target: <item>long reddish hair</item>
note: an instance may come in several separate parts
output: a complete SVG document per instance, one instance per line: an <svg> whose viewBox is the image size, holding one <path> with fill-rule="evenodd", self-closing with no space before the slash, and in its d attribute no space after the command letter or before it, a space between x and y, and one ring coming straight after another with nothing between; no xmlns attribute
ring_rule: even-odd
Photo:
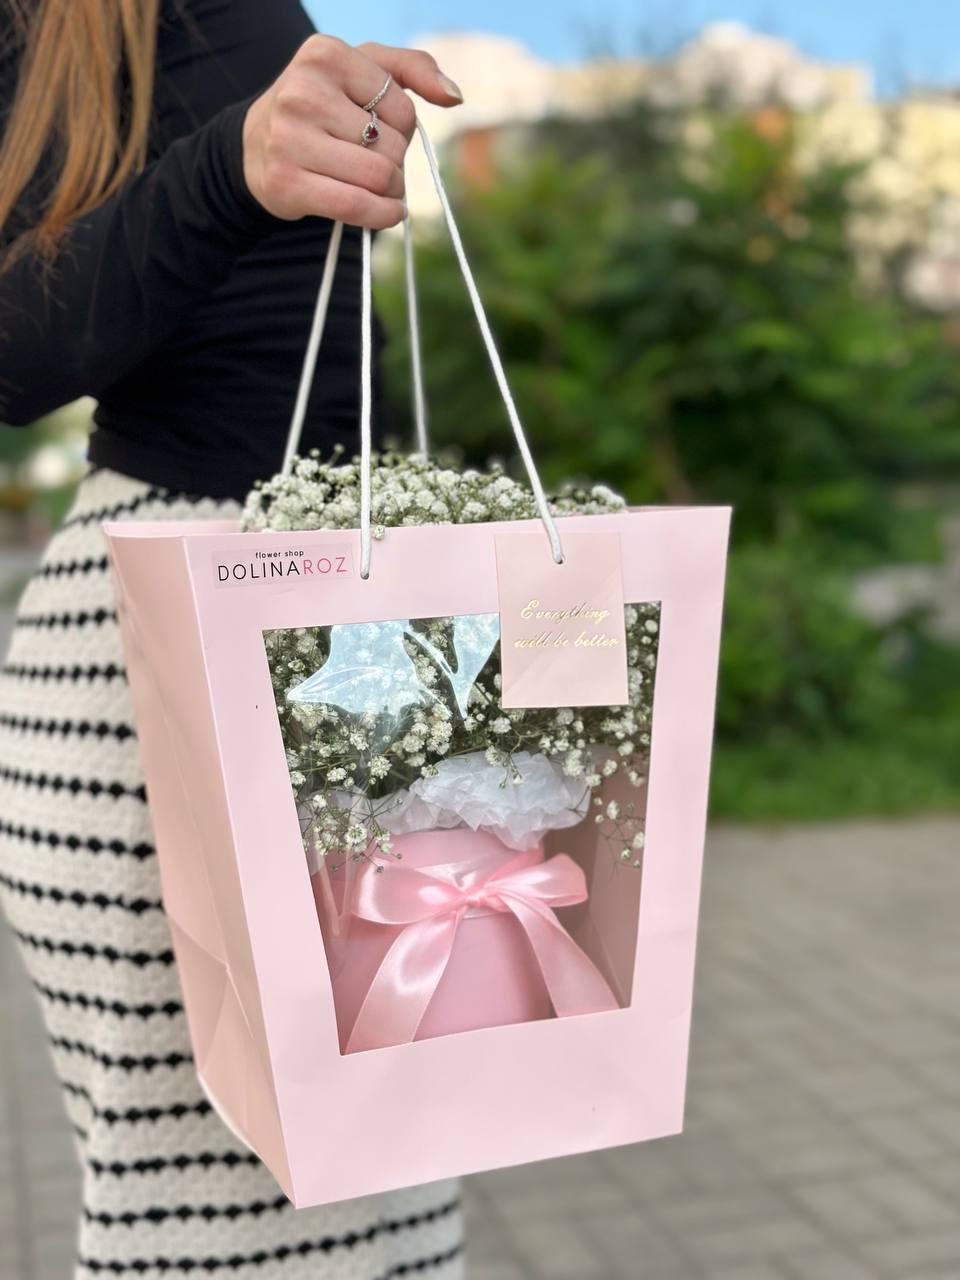
<svg viewBox="0 0 960 1280"><path fill-rule="evenodd" d="M27 246L48 259L53 255L70 220L98 206L144 163L152 102L159 0L3 0L13 22L13 35L24 49L16 95L0 145L0 233L40 167L52 159L53 172L45 186L42 205L34 212L32 228L13 242L6 255L8 262Z"/></svg>

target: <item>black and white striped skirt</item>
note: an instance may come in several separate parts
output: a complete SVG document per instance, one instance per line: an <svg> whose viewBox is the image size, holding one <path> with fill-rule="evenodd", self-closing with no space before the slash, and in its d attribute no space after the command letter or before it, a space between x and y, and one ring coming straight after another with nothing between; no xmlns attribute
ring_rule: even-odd
<svg viewBox="0 0 960 1280"><path fill-rule="evenodd" d="M95 471L82 482L76 502L23 595L10 650L0 676L0 901L22 948L41 1006L84 1169L77 1277L128 1276L151 1280L189 1274L284 1280L378 1280L409 1275L462 1277L462 1229L455 1182L295 1213L265 1168L229 1134L200 1092L194 1072L168 929L161 907L156 863L100 521L111 518L195 519L236 513L236 504L172 494L108 471Z"/></svg>

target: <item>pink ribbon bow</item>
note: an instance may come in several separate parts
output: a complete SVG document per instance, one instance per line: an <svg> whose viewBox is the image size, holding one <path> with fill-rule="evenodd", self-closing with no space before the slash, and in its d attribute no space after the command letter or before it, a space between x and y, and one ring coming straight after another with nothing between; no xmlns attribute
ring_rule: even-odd
<svg viewBox="0 0 960 1280"><path fill-rule="evenodd" d="M388 950L366 994L347 1045L347 1053L393 1044L412 1042L450 960L460 923L472 907L512 912L530 941L556 1014L563 1016L612 1010L620 1007L602 974L561 925L552 908L582 903L588 896L584 872L569 856L562 854L530 866L526 854L463 886L437 873L441 868L417 869L394 863L379 874L369 866L361 876L352 910L358 917L380 924L403 927Z"/></svg>

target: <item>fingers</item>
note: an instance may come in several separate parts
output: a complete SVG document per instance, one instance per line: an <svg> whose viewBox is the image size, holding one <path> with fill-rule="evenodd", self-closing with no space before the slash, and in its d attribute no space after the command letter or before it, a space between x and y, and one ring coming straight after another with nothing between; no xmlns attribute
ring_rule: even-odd
<svg viewBox="0 0 960 1280"><path fill-rule="evenodd" d="M338 85L350 100L359 107L374 98L384 86L388 72L359 50L332 36L317 34L309 38L299 49L295 61L311 70L314 74L329 83Z"/></svg>
<svg viewBox="0 0 960 1280"><path fill-rule="evenodd" d="M346 97L339 87L302 66L294 73L287 73L282 88L278 88L273 133L277 142L291 151L304 149L310 139L320 140L325 133L360 147L364 128L370 122L371 116ZM397 164L402 165L409 139L379 115L380 136L375 149ZM398 90L398 94L406 103L410 101Z"/></svg>
<svg viewBox="0 0 960 1280"><path fill-rule="evenodd" d="M432 55L422 50L402 49L371 42L359 46L359 50L380 67L391 74L398 85L437 105L448 107L460 104L464 98L458 86L442 72Z"/></svg>
<svg viewBox="0 0 960 1280"><path fill-rule="evenodd" d="M299 186L298 197L306 214L314 213L352 225L381 230L398 225L404 219L405 211L402 199L376 194L351 182L339 181L328 176L301 171L298 177Z"/></svg>
<svg viewBox="0 0 960 1280"><path fill-rule="evenodd" d="M371 42L355 49L334 37L318 34L307 40L298 53L298 59L339 83L348 97L359 106L371 100L383 87L388 73L395 81L376 110L399 131L411 135L414 127L413 107L401 90L410 89L426 100L445 107L458 105L463 100L461 92L455 83L442 73L432 55L420 50L400 49Z"/></svg>
<svg viewBox="0 0 960 1280"><path fill-rule="evenodd" d="M398 200L403 199L405 189L403 169L380 149L380 143L368 148L359 147L355 141L342 141L331 136L316 135L302 157L303 169L343 182L355 184L374 194Z"/></svg>
<svg viewBox="0 0 960 1280"><path fill-rule="evenodd" d="M390 73L363 53L333 37L315 34L302 45L295 59L298 69L312 80L315 93L328 94L332 88L338 87L347 100L356 110L356 125L342 121L343 131L337 134L347 140L358 140L370 117L362 109L364 104L372 100L383 88ZM396 83L391 83L387 92L375 108L378 117L409 142L415 127L415 110L412 102Z"/></svg>
<svg viewBox="0 0 960 1280"><path fill-rule="evenodd" d="M316 35L306 41L273 86L252 103L243 119L244 175L252 194L267 210L288 221L312 213L375 229L394 226L403 219L403 161L417 122L414 105L405 88L438 105L451 106L463 99L457 87L442 74L430 54L371 44L357 50L332 37ZM380 137L370 146L362 146L363 134L372 117L362 108L387 86L376 108Z"/></svg>
<svg viewBox="0 0 960 1280"><path fill-rule="evenodd" d="M371 115L342 97L341 100L329 114L325 123L329 132L339 140L359 146L364 128L370 123ZM409 143L409 137L387 122L385 117L380 116L379 105L377 109L379 139L367 149L385 156L401 168Z"/></svg>
<svg viewBox="0 0 960 1280"><path fill-rule="evenodd" d="M416 124L416 111L412 101L394 79L385 96L375 109L379 118L388 122L397 133L402 135L407 144L412 139ZM382 73L381 88L387 73Z"/></svg>

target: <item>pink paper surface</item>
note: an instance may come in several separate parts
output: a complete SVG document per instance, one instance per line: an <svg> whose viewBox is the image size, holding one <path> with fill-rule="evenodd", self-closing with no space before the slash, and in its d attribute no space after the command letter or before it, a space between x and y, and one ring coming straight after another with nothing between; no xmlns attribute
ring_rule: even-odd
<svg viewBox="0 0 960 1280"><path fill-rule="evenodd" d="M106 525L117 580L118 606L163 880L200 1077L226 1116L258 1152L297 1206L319 1204L476 1171L667 1135L682 1126L697 920L729 510L703 507L563 518L560 534L612 533L621 539L625 599L661 603L643 874L615 866L583 827L560 835L591 871L591 918L575 937L629 1005L616 1011L489 1028L350 1055L341 1055L331 984L277 718L262 632L269 628L498 611L495 539L506 534L545 539L538 522L390 529L374 548L370 579L357 575L359 536L354 530L295 534L304 553L345 555L349 571L330 579L260 579L221 589L215 564L242 562L253 536L202 522ZM287 548L294 534L257 535L256 544Z"/></svg>
<svg viewBox="0 0 960 1280"><path fill-rule="evenodd" d="M592 532L562 529L563 563L556 564L542 533L507 533L496 536L502 667L501 703L508 708L616 706L628 701L627 666L620 536L616 531Z"/></svg>

